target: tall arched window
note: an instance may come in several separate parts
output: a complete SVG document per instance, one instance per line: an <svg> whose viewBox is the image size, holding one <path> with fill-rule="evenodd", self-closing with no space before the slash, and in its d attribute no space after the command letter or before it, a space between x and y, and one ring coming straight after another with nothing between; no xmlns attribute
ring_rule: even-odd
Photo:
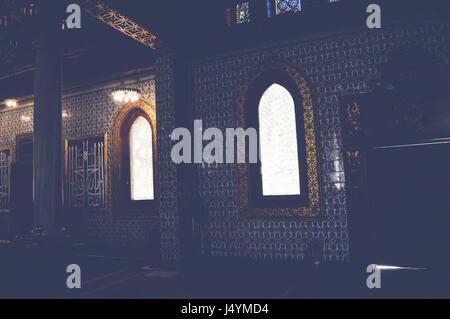
<svg viewBox="0 0 450 319"><path fill-rule="evenodd" d="M153 136L151 127L148 121L144 117L140 116L134 120L130 130L129 144L130 152L130 190L131 200L135 201L142 200L154 200L153 162L153 154L152 140Z"/></svg>
<svg viewBox="0 0 450 319"><path fill-rule="evenodd" d="M158 190L156 186L157 174L156 115L156 110L152 105L142 100L135 102L131 102L123 106L116 118L113 125L112 142L112 161L111 166L112 170L111 174L112 180L112 206L114 214L124 216L137 217L158 216L158 206L156 202L158 198Z"/></svg>
<svg viewBox="0 0 450 319"><path fill-rule="evenodd" d="M248 189L249 197L249 206L257 207L298 207L308 205L309 201L308 176L306 162L305 135L303 100L296 82L289 76L280 71L273 70L262 74L250 87L247 94L245 105L246 126L257 128L259 133L259 160L258 165L250 165Z"/></svg>
<svg viewBox="0 0 450 319"><path fill-rule="evenodd" d="M263 94L259 104L259 128L260 150L262 185L262 196L291 195L300 195L301 191L300 184L299 161L297 149L297 136L295 112L295 104L292 96L287 89L277 83L273 83Z"/></svg>

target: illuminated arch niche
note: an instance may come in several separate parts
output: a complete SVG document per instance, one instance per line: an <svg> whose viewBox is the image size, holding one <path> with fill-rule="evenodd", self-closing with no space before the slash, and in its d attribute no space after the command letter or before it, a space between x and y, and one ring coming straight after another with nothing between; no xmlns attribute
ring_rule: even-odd
<svg viewBox="0 0 450 319"><path fill-rule="evenodd" d="M304 77L293 67L277 62L266 62L264 66L260 67L248 76L239 88L237 96L237 121L236 126L244 128L253 127L260 127L261 166L257 167L246 164L238 164L238 184L239 212L241 218L288 217L306 217L311 218L321 216L317 153L313 106L311 91ZM270 152L271 144L278 143L276 139L268 143L265 150L265 127L270 127L269 124L264 124L266 116L268 122L270 117L276 122L285 121L284 115L274 113L276 110L270 110L272 101L281 101L285 101L281 107L288 115L295 107L296 117L296 123L292 124L292 116L287 115L291 120L291 124L285 124L285 131L282 135L292 135L288 142L293 144L289 147L294 153L297 149L298 160L300 187L298 187L296 178L292 179L288 188L268 190L263 184L270 183L270 179L276 179L276 174L269 173L265 182L262 176L265 158L271 156L264 151ZM293 157L291 167L290 171L296 173L295 157ZM280 180L287 181L286 173L282 172ZM268 94L280 94L278 98L268 98ZM294 130L296 126L297 138L297 148L295 146ZM274 163L275 168L279 170L279 163ZM294 104L289 98L294 98ZM260 115L269 110L266 115ZM274 127L280 127L277 123ZM260 195L254 194L259 191Z"/></svg>
<svg viewBox="0 0 450 319"><path fill-rule="evenodd" d="M112 179L112 202L114 215L136 217L158 217L157 206L156 202L158 198L157 175L157 138L156 111L154 106L141 98L139 101L125 104L120 110L114 121L112 132L111 181Z"/></svg>

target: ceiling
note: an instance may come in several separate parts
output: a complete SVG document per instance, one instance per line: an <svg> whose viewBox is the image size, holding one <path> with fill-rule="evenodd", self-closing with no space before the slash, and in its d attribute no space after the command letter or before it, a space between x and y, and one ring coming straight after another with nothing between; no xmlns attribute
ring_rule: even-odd
<svg viewBox="0 0 450 319"><path fill-rule="evenodd" d="M165 43L160 50L154 50L121 33L83 11L82 12L82 28L78 30L67 30L63 32L64 60L64 85L68 85L140 68L152 66L159 51L169 48L184 52L195 51L197 55L208 56L236 48L253 47L269 42L271 43L318 34L323 34L361 25L365 12L365 0L342 0L339 5L331 7L326 0L303 0L304 8L303 13L284 17L274 17L269 20L264 16L264 0L250 0L255 4L251 23L227 28L225 24L225 9L234 7L236 0L192 0L188 1L122 0L100 0L106 5L158 36ZM0 102L7 98L29 95L33 92L33 68L35 56L35 40L38 28L37 18L21 18L21 10L26 3L39 0L0 0L0 17L3 11L15 12L16 22L13 27L0 29ZM392 19L410 17L413 9L423 15L431 7L431 3L425 6L423 1L409 0L397 0L394 5L392 1L378 0L383 3L383 20L388 16ZM10 39L19 39L20 45L14 49L6 49ZM99 0L78 0L82 6L88 1L94 2ZM69 3L77 0L60 0ZM448 11L440 10L443 14Z"/></svg>

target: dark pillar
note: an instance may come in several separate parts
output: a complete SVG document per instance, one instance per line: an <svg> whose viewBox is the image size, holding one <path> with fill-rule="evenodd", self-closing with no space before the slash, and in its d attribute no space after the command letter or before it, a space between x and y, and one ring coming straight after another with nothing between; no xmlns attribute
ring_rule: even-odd
<svg viewBox="0 0 450 319"><path fill-rule="evenodd" d="M39 4L40 27L37 50L34 99L34 160L33 164L34 172L34 227L42 227L44 236L57 232L57 218L60 213L62 204L62 144L61 140L62 102L62 48L60 34L61 20L64 9L61 5L63 1L41 0Z"/></svg>
<svg viewBox="0 0 450 319"><path fill-rule="evenodd" d="M198 252L200 244L196 238L196 214L198 214L199 201L196 182L195 164L190 164L185 163L177 165L178 190L179 198L178 202L179 222L179 229L181 256L181 260L184 266L189 266L198 261ZM190 52L182 47L175 48L174 63L175 119L175 126L189 129L194 137L191 77ZM193 141L191 139L191 149L194 150Z"/></svg>

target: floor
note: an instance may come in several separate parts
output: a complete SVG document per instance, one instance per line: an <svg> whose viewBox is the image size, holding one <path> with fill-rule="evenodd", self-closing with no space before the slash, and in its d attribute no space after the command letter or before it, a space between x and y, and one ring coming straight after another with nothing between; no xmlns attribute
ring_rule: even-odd
<svg viewBox="0 0 450 319"><path fill-rule="evenodd" d="M56 247L19 249L10 245L5 247L0 247L0 283L0 298L52 298L97 299L101 298L150 299L289 299L312 298L431 298L450 297L446 287L450 281L445 269L441 271L420 270L382 271L382 289L367 289L366 282L367 275L365 267L348 264L323 264L318 266L295 263L276 262L263 264L257 261L201 260L181 266L166 266L153 265L146 259L125 256L119 257L105 252L101 254L82 252L76 254L56 252ZM77 263L81 269L81 289L68 289L66 285L67 274L65 269L69 263Z"/></svg>

